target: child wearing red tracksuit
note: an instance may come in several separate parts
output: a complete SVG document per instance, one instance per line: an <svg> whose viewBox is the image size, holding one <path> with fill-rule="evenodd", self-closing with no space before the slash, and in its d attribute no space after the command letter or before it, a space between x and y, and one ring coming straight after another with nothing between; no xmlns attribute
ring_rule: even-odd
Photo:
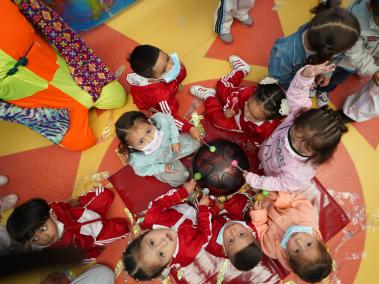
<svg viewBox="0 0 379 284"><path fill-rule="evenodd" d="M82 196L76 201L68 202L53 202L49 204L44 199L32 199L17 207L10 216L7 222L7 229L12 239L22 243L35 249L39 249L49 247L59 248L68 247L76 247L84 250L84 257L86 261L96 258L100 253L103 245L114 241L126 237L129 231L127 222L125 218L113 218L107 221L104 217L112 202L114 197L113 192L100 186L95 188Z"/></svg>
<svg viewBox="0 0 379 284"><path fill-rule="evenodd" d="M126 80L130 87L130 91L134 102L140 110L149 110L154 113L161 112L170 114L174 117L176 125L180 132L189 133L193 139L200 140L200 135L196 127L192 126L189 121L176 114L180 105L176 98L180 85L187 75L184 65L180 62L176 53L169 55L162 51L156 47L148 45L140 45L133 50L128 59L132 69L134 72L127 75Z"/></svg>
<svg viewBox="0 0 379 284"><path fill-rule="evenodd" d="M211 237L211 215L208 197L203 196L198 205L194 206L184 201L194 189L195 183L193 179L178 189L172 190L151 202L141 227L147 230L144 234L131 242L128 246L124 254L123 260L125 269L134 279L142 281L159 277L165 268L174 268L184 267L193 262L200 250L206 247Z"/></svg>
<svg viewBox="0 0 379 284"><path fill-rule="evenodd" d="M216 127L228 131L245 133L250 134L254 142L258 147L273 131L280 123L283 115L287 115L287 106L284 92L273 78L266 78L257 85L251 86L239 86L243 79L251 70L250 66L237 56L233 55L228 58L233 69L229 74L221 78L217 83L216 90L211 88L207 88L197 85L191 87L191 93L197 97L205 101L205 117Z"/></svg>
<svg viewBox="0 0 379 284"><path fill-rule="evenodd" d="M245 221L245 214L249 207L249 197L244 194L236 194L229 200L225 202L222 210L212 218L212 236L206 249L211 254L218 257L228 258L235 267L240 270L247 271L253 268L261 261L263 254L260 248L257 244L258 238L257 232L254 225L250 222Z"/></svg>

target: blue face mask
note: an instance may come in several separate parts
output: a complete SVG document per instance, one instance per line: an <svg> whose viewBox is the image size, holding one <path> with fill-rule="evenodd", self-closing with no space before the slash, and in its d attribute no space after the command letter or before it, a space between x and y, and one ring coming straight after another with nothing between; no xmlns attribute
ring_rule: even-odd
<svg viewBox="0 0 379 284"><path fill-rule="evenodd" d="M178 76L180 72L181 67L179 58L177 54L175 53L174 53L170 55L170 56L173 63L172 67L169 71L165 72L162 76L162 79L167 83L168 83L176 79Z"/></svg>
<svg viewBox="0 0 379 284"><path fill-rule="evenodd" d="M287 249L287 245L288 241L294 233L306 233L310 235L312 235L312 227L307 226L303 226L293 225L289 227L285 233L280 244L282 248Z"/></svg>

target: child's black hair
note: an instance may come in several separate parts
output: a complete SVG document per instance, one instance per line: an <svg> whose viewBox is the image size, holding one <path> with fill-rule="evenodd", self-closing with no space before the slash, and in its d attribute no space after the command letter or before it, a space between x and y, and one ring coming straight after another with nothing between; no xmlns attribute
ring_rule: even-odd
<svg viewBox="0 0 379 284"><path fill-rule="evenodd" d="M279 112L281 105L282 100L286 98L286 96L283 90L279 85L274 83L275 84L259 84L253 94L255 97L258 103L263 105L265 115L267 120L273 119L280 116Z"/></svg>
<svg viewBox="0 0 379 284"><path fill-rule="evenodd" d="M373 16L379 17L379 0L370 0L370 8L372 12Z"/></svg>
<svg viewBox="0 0 379 284"><path fill-rule="evenodd" d="M16 207L9 217L7 221L7 230L12 239L23 244L27 243L28 241L32 239L36 230L45 224L50 217L50 208L48 204L44 199L36 198L37 199L32 199Z"/></svg>
<svg viewBox="0 0 379 284"><path fill-rule="evenodd" d="M153 78L153 68L155 65L159 56L160 49L154 46L148 45L142 45L135 47L131 54L129 55L128 60L130 64L132 70L139 75L148 78Z"/></svg>
<svg viewBox="0 0 379 284"><path fill-rule="evenodd" d="M341 0L329 0L321 3L310 11L317 15L309 22L306 33L306 38L311 50L317 53L308 57L308 63L313 65L322 63L329 60L330 61L335 54L342 53L351 48L359 38L360 34L360 26L358 21L355 16L348 11L339 7Z"/></svg>
<svg viewBox="0 0 379 284"><path fill-rule="evenodd" d="M289 264L295 274L296 274L304 281L311 283L315 283L319 282L328 276L332 270L332 259L325 246L318 240L318 245L320 253L318 257L312 261L306 261L302 258L294 257L289 256Z"/></svg>
<svg viewBox="0 0 379 284"><path fill-rule="evenodd" d="M319 165L325 163L331 158L337 147L341 139L342 135L349 130L345 124L346 122L345 116L341 110L337 110L329 109L327 105L323 107L318 109L310 109L302 113L294 120L293 127L302 133L303 137L302 138L307 148L309 148L314 154L308 159L315 165Z"/></svg>
<svg viewBox="0 0 379 284"><path fill-rule="evenodd" d="M143 122L150 123L149 119L147 117L143 112L135 111L129 111L120 116L118 120L116 121L115 126L116 135L120 142L118 149L119 147L119 151L122 155L123 154L129 153L137 150L129 148L129 145L127 141L126 137L129 131L134 127L137 122Z"/></svg>
<svg viewBox="0 0 379 284"><path fill-rule="evenodd" d="M261 249L259 245L258 245L256 241L254 241L246 247L242 249L233 255L232 254L229 258L234 267L242 271L247 271L254 268L262 259L263 258L263 254Z"/></svg>
<svg viewBox="0 0 379 284"><path fill-rule="evenodd" d="M127 247L123 255L123 260L124 268L128 273L133 278L138 281L144 281L153 279L159 277L163 271L167 266L160 267L156 267L148 269L141 267L141 263L139 261L139 251L141 247L141 244L146 234L145 232L144 234L137 238L132 241Z"/></svg>

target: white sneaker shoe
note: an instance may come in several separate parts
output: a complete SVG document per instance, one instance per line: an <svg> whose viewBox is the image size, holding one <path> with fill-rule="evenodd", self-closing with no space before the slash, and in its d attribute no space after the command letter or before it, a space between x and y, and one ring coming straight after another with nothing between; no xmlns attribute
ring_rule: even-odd
<svg viewBox="0 0 379 284"><path fill-rule="evenodd" d="M254 22L253 18L249 15L248 14L248 18L246 20L242 21L239 21L244 25L250 27L252 26Z"/></svg>
<svg viewBox="0 0 379 284"><path fill-rule="evenodd" d="M316 96L317 102L317 106L320 108L326 105L328 105L329 101L328 94L327 92L320 92L322 93L317 93Z"/></svg>
<svg viewBox="0 0 379 284"><path fill-rule="evenodd" d="M241 70L245 71L246 74L249 74L251 70L251 68L249 64L248 64L243 60L239 57L235 55L231 55L230 57L229 55L229 61L233 69L237 70Z"/></svg>
<svg viewBox="0 0 379 284"><path fill-rule="evenodd" d="M207 88L199 85L195 85L190 88L191 95L192 94L196 97L202 100L205 100L210 97L214 97L216 93L216 90L212 88Z"/></svg>
<svg viewBox="0 0 379 284"><path fill-rule="evenodd" d="M0 198L0 213L5 211L11 208L13 208L16 204L18 200L18 196L15 194L10 194Z"/></svg>

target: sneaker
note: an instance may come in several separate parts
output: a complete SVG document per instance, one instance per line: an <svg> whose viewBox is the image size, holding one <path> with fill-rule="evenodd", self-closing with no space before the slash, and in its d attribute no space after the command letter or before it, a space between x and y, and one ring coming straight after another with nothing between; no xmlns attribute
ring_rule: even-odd
<svg viewBox="0 0 379 284"><path fill-rule="evenodd" d="M252 17L251 16L247 16L249 17L245 20L243 21L239 21L244 25L250 27L252 26L254 22Z"/></svg>
<svg viewBox="0 0 379 284"><path fill-rule="evenodd" d="M5 211L11 208L13 208L16 204L18 200L18 196L15 194L10 194L0 198L0 213Z"/></svg>
<svg viewBox="0 0 379 284"><path fill-rule="evenodd" d="M310 88L309 93L309 98L312 98L316 96L317 91L316 86L314 86Z"/></svg>
<svg viewBox="0 0 379 284"><path fill-rule="evenodd" d="M245 71L246 74L249 74L251 70L251 68L249 64L248 64L243 60L239 57L235 55L231 55L229 58L229 61L233 69L237 70L241 70Z"/></svg>
<svg viewBox="0 0 379 284"><path fill-rule="evenodd" d="M227 44L231 44L233 42L233 38L231 34L229 33L225 34L220 34L219 37L223 42Z"/></svg>
<svg viewBox="0 0 379 284"><path fill-rule="evenodd" d="M329 102L328 93L326 92L320 92L322 93L317 93L316 96L317 101L317 105L319 108L325 106L326 104L327 106Z"/></svg>
<svg viewBox="0 0 379 284"><path fill-rule="evenodd" d="M190 88L191 95L192 94L196 97L202 100L205 100L210 97L214 97L216 93L216 90L212 88L207 88L199 85L195 85Z"/></svg>

